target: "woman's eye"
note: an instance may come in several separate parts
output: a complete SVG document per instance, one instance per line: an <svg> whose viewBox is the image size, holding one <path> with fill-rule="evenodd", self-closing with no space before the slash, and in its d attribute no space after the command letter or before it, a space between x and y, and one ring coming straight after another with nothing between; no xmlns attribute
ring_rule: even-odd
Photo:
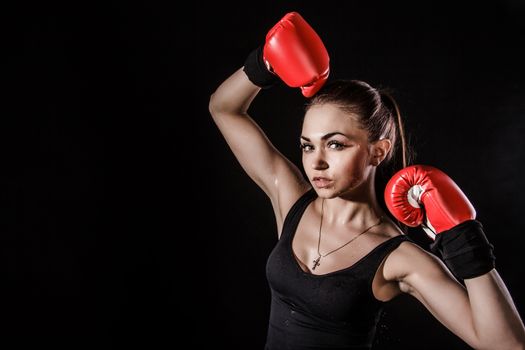
<svg viewBox="0 0 525 350"><path fill-rule="evenodd" d="M309 144L301 144L300 146L303 152L308 152L313 150L313 146Z"/></svg>
<svg viewBox="0 0 525 350"><path fill-rule="evenodd" d="M345 145L339 142L335 141L331 141L328 143L328 147L332 149L341 149L345 147Z"/></svg>

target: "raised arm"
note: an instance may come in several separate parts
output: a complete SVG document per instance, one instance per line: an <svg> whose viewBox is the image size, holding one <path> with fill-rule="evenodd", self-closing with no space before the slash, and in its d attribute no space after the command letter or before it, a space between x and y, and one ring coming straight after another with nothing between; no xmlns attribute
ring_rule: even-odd
<svg viewBox="0 0 525 350"><path fill-rule="evenodd" d="M265 44L252 52L248 57L244 65L223 82L211 96L209 106L212 117L238 161L246 172L270 198L275 212L280 232L282 222L291 205L310 187L298 168L277 150L254 120L248 114L248 109L261 88L268 88L281 80L289 86L300 88L305 97L311 97L325 82L329 71L327 52L318 36L298 13L288 13L267 34Z"/></svg>
<svg viewBox="0 0 525 350"><path fill-rule="evenodd" d="M393 215L402 222L413 227L422 225L429 236L436 241L430 246L433 252L442 257L444 264L434 256L411 243L402 244L386 261L383 269L386 280L397 281L400 290L411 294L421 301L438 320L475 349L525 349L525 328L508 290L495 268L493 250L493 246L488 242L480 222L475 219L475 210L459 187L444 173L433 167L417 165L400 170L388 183L385 192L386 203ZM457 279L464 281L465 286L461 285Z"/></svg>

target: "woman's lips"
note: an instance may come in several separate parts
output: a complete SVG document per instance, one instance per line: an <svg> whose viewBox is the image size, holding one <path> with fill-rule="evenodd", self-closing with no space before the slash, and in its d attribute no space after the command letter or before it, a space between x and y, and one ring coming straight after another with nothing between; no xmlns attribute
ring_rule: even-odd
<svg viewBox="0 0 525 350"><path fill-rule="evenodd" d="M333 181L327 178L319 177L314 177L312 181L314 185L318 188L325 188L330 186L330 185Z"/></svg>

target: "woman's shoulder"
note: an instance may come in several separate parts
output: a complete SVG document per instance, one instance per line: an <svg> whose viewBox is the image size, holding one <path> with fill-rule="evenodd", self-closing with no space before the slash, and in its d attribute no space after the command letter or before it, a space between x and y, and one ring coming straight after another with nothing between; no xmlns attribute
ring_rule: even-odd
<svg viewBox="0 0 525 350"><path fill-rule="evenodd" d="M278 226L278 230L280 233L285 221L290 219L291 215L298 211L302 212L308 204L316 199L317 195L311 186L303 185L303 187L299 186L295 189L286 191L278 197L276 202L272 201L273 204Z"/></svg>
<svg viewBox="0 0 525 350"><path fill-rule="evenodd" d="M393 250L397 249L400 245L406 241L411 241L411 239L396 225L388 219L384 219L382 224L370 231L366 240L369 245L369 249L373 249L376 250L380 249L390 255Z"/></svg>
<svg viewBox="0 0 525 350"><path fill-rule="evenodd" d="M391 252L386 259L384 264L385 274L392 280L398 280L405 277L409 274L419 271L427 270L430 271L434 269L439 268L440 262L439 258L429 252L407 236L403 234L406 238L394 249Z"/></svg>
<svg viewBox="0 0 525 350"><path fill-rule="evenodd" d="M402 237L409 238L405 234L393 221L388 218L383 218L383 223L375 230L375 235L379 241L384 241L389 240L398 237Z"/></svg>
<svg viewBox="0 0 525 350"><path fill-rule="evenodd" d="M389 219L385 221L384 229L382 231L385 240L395 240L399 239L400 243L397 247L392 253L394 255L398 255L404 257L408 256L409 257L416 252L421 252L425 250L420 246L413 240L396 224L391 220Z"/></svg>

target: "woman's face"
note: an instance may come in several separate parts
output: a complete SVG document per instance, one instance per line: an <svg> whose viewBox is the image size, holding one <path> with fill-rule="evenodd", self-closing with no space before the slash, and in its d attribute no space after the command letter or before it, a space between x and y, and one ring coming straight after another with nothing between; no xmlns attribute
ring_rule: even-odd
<svg viewBox="0 0 525 350"><path fill-rule="evenodd" d="M361 128L355 117L331 104L313 105L305 115L301 137L302 159L304 170L310 181L319 195L328 198L338 196L352 191L367 179L373 167L371 161L371 145L368 141L368 133Z"/></svg>

